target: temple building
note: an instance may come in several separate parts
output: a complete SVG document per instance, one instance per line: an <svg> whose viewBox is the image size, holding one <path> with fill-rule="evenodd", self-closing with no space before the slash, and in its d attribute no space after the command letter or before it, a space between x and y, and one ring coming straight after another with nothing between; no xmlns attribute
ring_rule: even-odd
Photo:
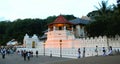
<svg viewBox="0 0 120 64"><path fill-rule="evenodd" d="M27 33L24 37L23 42L23 46L27 48L39 48L41 43L40 42L40 41L37 35L35 33L31 38Z"/></svg>
<svg viewBox="0 0 120 64"><path fill-rule="evenodd" d="M87 37L87 32L85 28L85 25L89 23L89 20L88 19L76 18L78 19L70 20L70 23L71 21L74 25L74 34L76 38L82 38Z"/></svg>
<svg viewBox="0 0 120 64"><path fill-rule="evenodd" d="M25 48L22 48L23 51L23 49L28 50L32 50L34 53L37 49L41 55L48 55L48 56L52 54L52 56L62 57L73 58L77 58L78 52L78 48L80 48L81 52L81 57L86 57L90 56L103 55L103 47L105 47L107 53L108 51L109 53L109 48L112 47L114 51L119 50L120 50L120 36L118 35L117 35L114 37L108 38L107 36L91 37L87 37L87 30L85 29L86 23L87 25L90 21L89 18L85 17L81 18L78 18L68 21L61 15L57 17L52 23L48 24L48 28L45 32L44 36L43 36L40 38L45 39L45 41L43 41L39 40L39 39L35 34L31 37L30 37L26 34L24 37L23 44ZM98 51L98 53L95 52L96 48ZM85 53L82 52L85 51ZM17 49L20 50L22 49Z"/></svg>
<svg viewBox="0 0 120 64"><path fill-rule="evenodd" d="M44 43L45 45L45 47L48 48L59 48L61 44L63 48L74 48L75 46L79 47L78 44L80 44L80 41L75 39L79 38L83 38L87 36L87 33L85 29L85 25L89 23L89 21L85 19L79 18L78 18L68 21L61 15L57 17L52 23L48 24L48 30L46 31L45 32L44 36L40 37L43 39L45 39L45 41L39 39L37 35L34 34L31 38L27 33L24 37L23 42L24 43L23 46L27 48L39 48L43 47Z"/></svg>
<svg viewBox="0 0 120 64"><path fill-rule="evenodd" d="M47 48L59 48L61 44L63 48L73 48L74 46L74 41L76 38L85 37L86 36L85 25L86 24L89 22L87 20L79 19L79 18L69 21L67 21L64 17L60 15L60 16L57 17L56 20L48 25L48 32L46 33L47 35L47 39L45 43Z"/></svg>

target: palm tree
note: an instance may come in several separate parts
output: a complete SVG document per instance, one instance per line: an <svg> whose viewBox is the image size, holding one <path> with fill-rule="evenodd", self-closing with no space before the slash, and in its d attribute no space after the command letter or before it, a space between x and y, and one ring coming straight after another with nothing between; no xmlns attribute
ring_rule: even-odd
<svg viewBox="0 0 120 64"><path fill-rule="evenodd" d="M95 7L97 8L99 16L100 15L101 16L102 15L103 16L108 15L111 11L112 9L110 4L108 7L108 1L101 1L103 2L99 3L100 8L96 6Z"/></svg>
<svg viewBox="0 0 120 64"><path fill-rule="evenodd" d="M120 14L120 0L117 0L117 8L114 10L117 10L118 14Z"/></svg>
<svg viewBox="0 0 120 64"><path fill-rule="evenodd" d="M112 9L111 5L108 5L108 1L101 1L101 3L98 3L100 7L95 6L95 8L98 10L95 10L89 13L88 14L87 16L94 20L97 20L95 19L96 17L103 18L106 16L110 16L110 13L112 13Z"/></svg>
<svg viewBox="0 0 120 64"><path fill-rule="evenodd" d="M99 3L99 7L95 6L97 9L98 10L93 11L88 14L88 16L92 17L94 21L89 25L88 25L87 29L88 29L90 34L92 35L90 36L96 36L103 35L107 34L108 31L106 31L107 29L107 23L109 23L109 19L112 15L111 16L112 10L112 9L110 5L108 5L108 1L101 1L101 3Z"/></svg>

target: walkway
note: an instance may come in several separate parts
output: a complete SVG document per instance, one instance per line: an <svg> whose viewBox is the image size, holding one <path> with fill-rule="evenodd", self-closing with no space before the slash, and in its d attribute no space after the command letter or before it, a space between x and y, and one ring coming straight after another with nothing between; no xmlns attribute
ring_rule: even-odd
<svg viewBox="0 0 120 64"><path fill-rule="evenodd" d="M10 55L7 55L5 59L2 59L0 54L0 64L120 64L120 55L112 56L105 56L93 57L89 57L78 59L63 58L55 57L50 58L49 56L39 56L38 58L34 56L34 57L29 60L31 61L26 60L25 62L23 59L23 57L16 55L12 55L14 54Z"/></svg>
<svg viewBox="0 0 120 64"><path fill-rule="evenodd" d="M80 59L77 59L65 61L60 62L58 61L59 62L47 63L50 64L120 64L120 55L118 56L106 56L102 57L104 56L96 57L88 57Z"/></svg>
<svg viewBox="0 0 120 64"><path fill-rule="evenodd" d="M0 55L0 64L43 64L55 62L61 61L72 60L70 58L66 58L54 57L50 58L49 56L40 56L38 57L34 56L29 60L31 61L26 60L25 62L23 58L23 57L20 56L15 54L14 56L14 54L8 55L7 54L5 59L2 59L1 54Z"/></svg>

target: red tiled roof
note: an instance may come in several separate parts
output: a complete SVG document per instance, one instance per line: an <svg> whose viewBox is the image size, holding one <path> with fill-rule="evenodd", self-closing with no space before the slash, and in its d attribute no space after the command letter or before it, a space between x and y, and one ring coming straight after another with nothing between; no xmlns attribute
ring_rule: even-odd
<svg viewBox="0 0 120 64"><path fill-rule="evenodd" d="M48 25L55 24L74 24L68 21L61 15L57 17L54 22L53 22Z"/></svg>

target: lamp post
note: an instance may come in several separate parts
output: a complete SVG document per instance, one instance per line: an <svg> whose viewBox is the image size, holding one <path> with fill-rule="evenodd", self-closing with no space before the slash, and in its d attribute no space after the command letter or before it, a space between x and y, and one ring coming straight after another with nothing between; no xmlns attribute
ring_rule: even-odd
<svg viewBox="0 0 120 64"><path fill-rule="evenodd" d="M61 44L62 40L60 40L60 57L62 57L62 42Z"/></svg>
<svg viewBox="0 0 120 64"><path fill-rule="evenodd" d="M106 37L107 39L107 46L109 50L109 41L108 37Z"/></svg>
<svg viewBox="0 0 120 64"><path fill-rule="evenodd" d="M45 57L45 43L43 43L44 51L44 53L43 53Z"/></svg>

